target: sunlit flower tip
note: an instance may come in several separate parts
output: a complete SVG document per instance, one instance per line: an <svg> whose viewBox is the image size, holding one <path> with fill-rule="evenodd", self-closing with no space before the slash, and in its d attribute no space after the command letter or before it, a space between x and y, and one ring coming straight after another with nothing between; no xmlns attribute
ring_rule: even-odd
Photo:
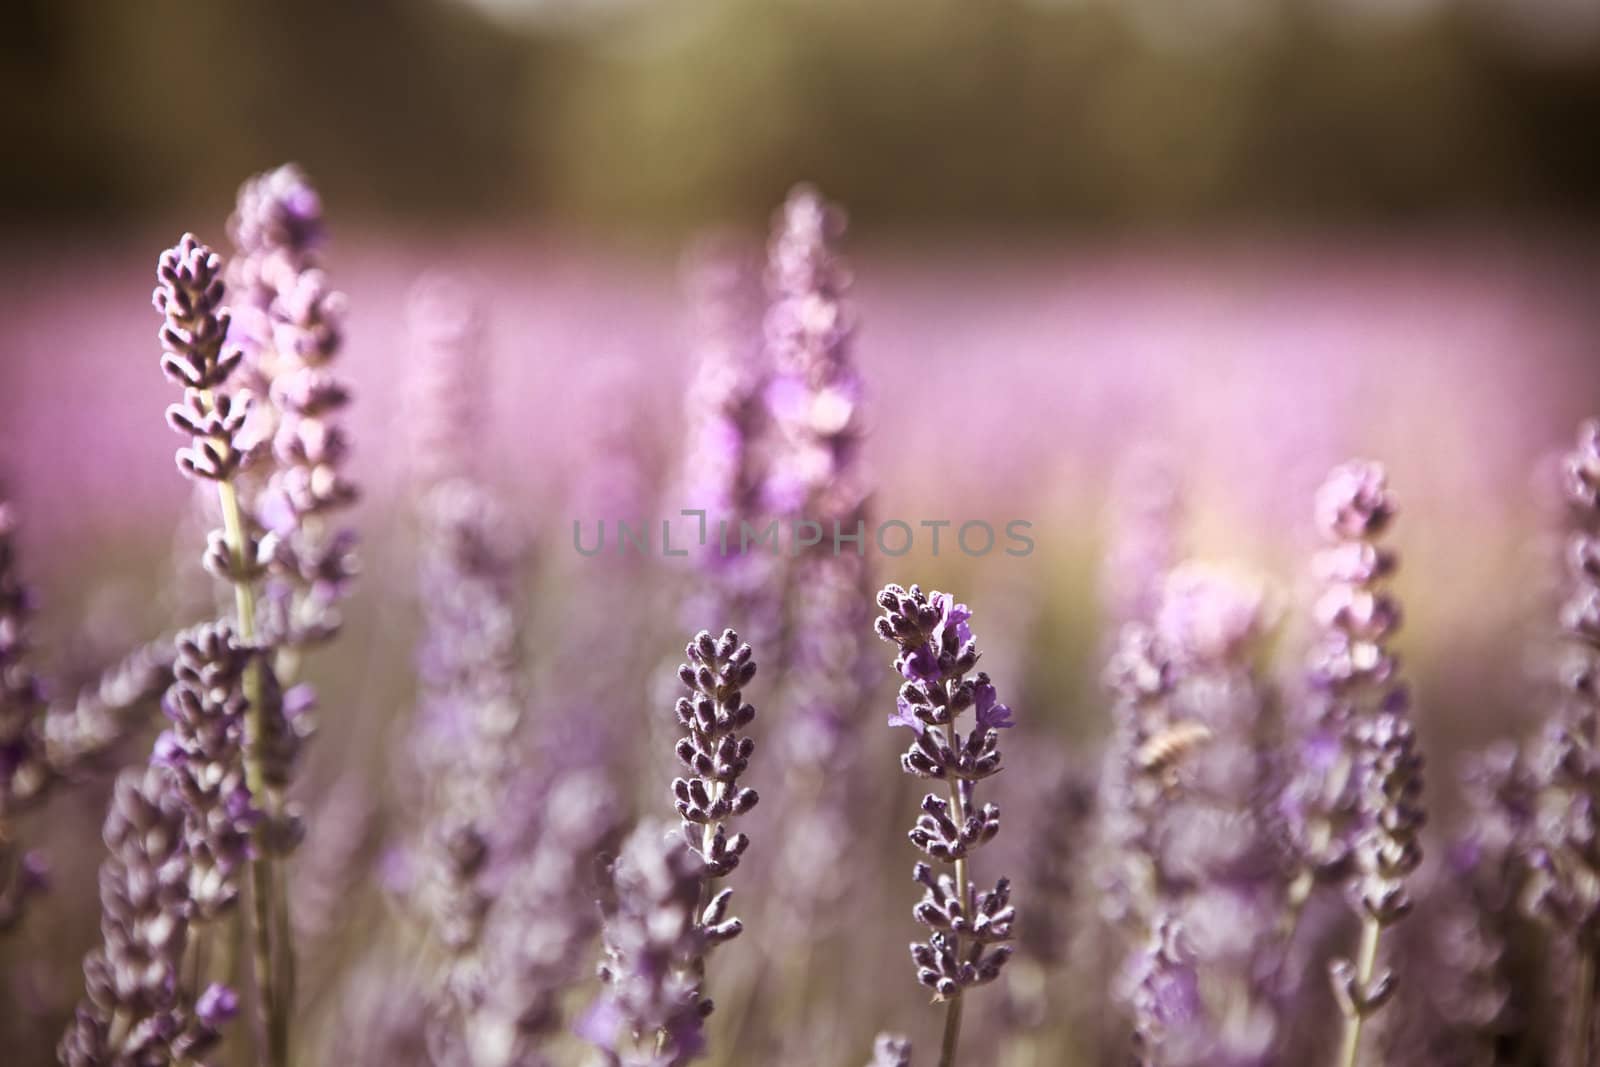
<svg viewBox="0 0 1600 1067"><path fill-rule="evenodd" d="M1011 710L1007 705L998 703L996 691L985 675L981 675L974 692L976 719L978 726L983 729L1011 728L1015 725Z"/></svg>
<svg viewBox="0 0 1600 1067"><path fill-rule="evenodd" d="M1315 515L1319 531L1330 540L1350 540L1371 538L1381 533L1395 514L1395 502L1388 488L1386 471L1382 465L1373 461L1355 460L1342 465L1333 471L1318 490L1315 499Z"/></svg>

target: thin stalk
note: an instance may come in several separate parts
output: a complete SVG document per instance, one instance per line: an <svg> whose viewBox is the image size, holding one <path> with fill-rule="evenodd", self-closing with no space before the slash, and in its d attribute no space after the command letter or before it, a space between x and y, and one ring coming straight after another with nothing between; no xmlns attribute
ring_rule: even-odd
<svg viewBox="0 0 1600 1067"><path fill-rule="evenodd" d="M939 1067L953 1067L956 1061L956 1053L961 1027L963 998L959 991L948 1003L939 1063Z"/></svg>
<svg viewBox="0 0 1600 1067"><path fill-rule="evenodd" d="M1576 998L1573 1013L1573 1032L1571 1040L1572 1056L1571 1063L1580 1065L1591 1064L1593 1036L1593 1011L1596 989L1596 953L1593 946L1585 944L1579 950Z"/></svg>
<svg viewBox="0 0 1600 1067"><path fill-rule="evenodd" d="M701 926L706 907L711 900L712 876L707 874L700 879L699 890L693 921L697 927ZM703 999L706 974L706 961L703 955L690 963L690 972L695 981L695 996ZM702 855L709 854L714 840L715 827L709 822L702 827ZM654 1044L656 1055L660 1056L665 1049L668 1036L667 1030L658 1030ZM712 793L713 804L721 800L726 791L726 783L718 781L713 784Z"/></svg>
<svg viewBox="0 0 1600 1067"><path fill-rule="evenodd" d="M939 1067L954 1067L962 1020L963 994L959 988L956 993L948 1002L939 1063ZM964 912L970 916L973 910L967 874L967 860L961 855L955 862L955 877ZM953 819L957 826L965 826L966 816L960 779L952 780L950 791Z"/></svg>
<svg viewBox="0 0 1600 1067"><path fill-rule="evenodd" d="M1381 926L1377 919L1367 914L1363 919L1361 942L1357 962L1356 986L1358 991L1363 990L1371 983L1376 966ZM1355 1011L1346 1019L1340 1056L1337 1062L1342 1067L1356 1067L1365 1013L1364 1007L1358 1004Z"/></svg>
<svg viewBox="0 0 1600 1067"><path fill-rule="evenodd" d="M277 948L277 984L274 997L279 1009L279 1020L285 1031L278 1038L286 1055L288 1046L288 1027L295 1010L297 978L286 864L274 864L274 899L276 906L274 912L274 937Z"/></svg>
<svg viewBox="0 0 1600 1067"><path fill-rule="evenodd" d="M258 828L256 855L249 860L251 895L250 927L252 940L253 969L260 1011L266 1030L266 1062L275 1067L287 1065L288 1020L273 992L272 902L274 881L273 862ZM245 741L243 757L246 783L252 797L266 799L262 749L264 744L263 683L259 659L252 657L244 670L243 687L247 705L245 715ZM218 491L226 541L237 569L242 573L247 563L243 517L237 493L231 481L218 481ZM238 631L242 642L248 646L255 642L255 590L247 579L233 582Z"/></svg>

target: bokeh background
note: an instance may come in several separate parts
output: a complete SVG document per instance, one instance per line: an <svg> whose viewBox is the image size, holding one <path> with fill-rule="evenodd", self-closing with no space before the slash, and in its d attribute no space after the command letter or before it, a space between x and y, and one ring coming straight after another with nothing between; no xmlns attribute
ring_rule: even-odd
<svg viewBox="0 0 1600 1067"><path fill-rule="evenodd" d="M850 212L861 364L873 397L867 464L883 516L1033 521L1039 548L1028 558L911 555L882 565L884 579L954 584L977 611L1030 736L1087 752L1105 735L1103 565L1115 529L1118 471L1152 456L1178 480L1189 549L1256 568L1278 591L1285 677L1292 677L1310 546L1309 494L1330 465L1353 454L1386 460L1406 511L1398 535L1424 736L1436 761L1534 723L1522 661L1541 628L1551 566L1546 459L1600 403L1600 7L1587 0L993 0L409 0L384 4L19 2L7 6L0 62L0 475L21 509L28 575L42 595L41 644L64 687L115 648L163 632L186 604L171 559L194 533L185 485L172 469L149 294L155 255L187 228L220 247L235 188L244 176L292 159L321 187L333 233L328 267L350 300L346 373L352 379L368 575L340 651L320 669L335 716L316 752L310 779L326 785L351 764L393 774L378 731L407 708L413 632L404 296L420 273L442 267L470 280L487 306L492 409L485 414L487 467L535 543L541 587L581 600L598 575L570 553L570 523L598 483L632 485L640 511L671 514L691 350L680 277L681 251L709 227L759 246L771 213L795 181L811 181ZM93 937L93 850L61 849L65 905L10 949L12 993L30 1012L0 1014L0 1034L47 1048L76 993L78 951ZM846 1024L929 1026L899 952L911 925L896 909L881 937L885 994ZM93 840L105 793L94 784L51 809L62 840ZM614 713L647 715L650 672L680 641L666 612L656 651L638 656L638 705ZM535 633L561 630L561 598L529 591ZM651 559L628 582L669 589L671 569ZM909 792L883 819L887 841L911 812Z"/></svg>

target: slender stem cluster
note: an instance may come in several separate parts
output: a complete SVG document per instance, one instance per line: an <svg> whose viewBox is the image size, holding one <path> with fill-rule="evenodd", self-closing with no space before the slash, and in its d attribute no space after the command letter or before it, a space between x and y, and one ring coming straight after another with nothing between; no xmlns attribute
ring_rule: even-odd
<svg viewBox="0 0 1600 1067"><path fill-rule="evenodd" d="M981 656L968 624L971 612L949 594L890 584L877 595L883 614L875 620L875 633L899 649L893 665L904 680L890 724L910 728L916 736L901 757L902 769L911 776L948 782L948 797L927 793L909 840L926 856L953 869L936 877L930 864L918 862L912 876L924 890L912 916L930 931L928 940L910 946L919 982L933 991L935 1001L948 1005L940 1067L955 1063L964 991L996 979L1013 950L1010 943L1016 916L1007 879L1000 878L992 891L978 891L969 876L970 854L998 834L1001 813L994 803L976 804L975 783L1000 772L999 730L1013 725L1010 709L998 702L996 691L985 672L968 678ZM964 737L957 727L958 717L971 709L974 722Z"/></svg>
<svg viewBox="0 0 1600 1067"><path fill-rule="evenodd" d="M319 261L325 234L320 198L304 174L291 163L245 181L228 228L236 251L229 279L240 305L233 336L246 356L242 382L259 395L245 440L260 453L261 469L244 491L243 525L262 533L268 552L259 615L262 643L271 647L271 671L287 705L305 712L316 702L312 689L297 682L305 652L332 640L342 626L338 606L348 594L357 570L355 533L343 517L359 495L347 472L350 444L342 421L352 393L335 371L343 339L344 295L332 289ZM269 706L264 722L271 739L264 747L265 809L274 821L283 819L285 792L293 778L302 743L312 724L308 714L291 723ZM287 945L290 935L289 896L281 886L273 917L276 937ZM285 951L276 980L282 1000L293 1001L293 954ZM278 846L287 853L296 841L287 836Z"/></svg>
<svg viewBox="0 0 1600 1067"><path fill-rule="evenodd" d="M616 847L621 819L609 785L593 770L576 770L564 774L539 798L539 836L531 849L516 861L490 914L482 950L483 986L465 1035L471 1063L480 1067L542 1067L551 1061L540 1051L562 1027L562 996L579 975L601 918L594 905L598 856Z"/></svg>
<svg viewBox="0 0 1600 1067"><path fill-rule="evenodd" d="M685 599L683 618L724 618L757 644L777 640L781 628L778 571L781 562L768 552L741 549L741 524L748 524L755 537L767 512L762 498L770 423L762 396L769 376L760 358L759 287L755 269L733 248L710 244L698 250L687 265L685 283L693 320L696 372L687 394L687 452L681 477L685 506L704 511L706 546L696 554L697 582Z"/></svg>
<svg viewBox="0 0 1600 1067"><path fill-rule="evenodd" d="M754 740L740 733L754 721L755 709L743 700L742 690L757 673L752 651L731 628L717 638L702 630L686 647L687 662L677 672L689 693L675 703L676 719L685 732L676 745L676 756L689 775L673 779L672 795L681 820L678 832L665 838L652 823L641 825L630 838L615 868L615 900L605 919L606 958L599 971L606 989L584 1020L581 1031L602 1052L602 1062L630 1067L675 1067L697 1056L704 1048L703 1022L715 1008L705 991L706 959L714 947L738 937L744 924L729 914L731 888L715 889L715 882L737 868L750 840L744 832L729 832L730 820L751 811L759 801L755 791L738 784L754 750Z"/></svg>
<svg viewBox="0 0 1600 1067"><path fill-rule="evenodd" d="M44 888L46 874L42 856L24 850L16 838L15 817L41 800L51 780L46 733L46 704L41 686L30 665L29 625L32 609L31 594L20 578L15 541L16 519L14 507L0 497L0 933L20 922L27 899Z"/></svg>
<svg viewBox="0 0 1600 1067"><path fill-rule="evenodd" d="M250 451L242 432L252 404L248 393L229 393L230 378L243 362L242 350L226 341L232 316L223 305L222 259L189 234L160 257L153 303L165 320L160 335L163 373L184 389L182 402L168 407L168 423L191 441L176 454L178 468L190 478L216 484L224 529L210 533L204 561L209 572L233 585L238 642L246 648L257 648L257 584L274 552L270 540L256 537L246 523L236 483ZM288 1008L278 990L272 934L274 904L273 843L295 837L290 827L268 817L256 825L251 863L251 930L257 994L267 1026L267 1059L276 1066L287 1061ZM267 696L277 690L262 657L254 656L245 668L242 684L246 704L243 757L246 789L257 806L266 795L268 756L285 731L270 726ZM291 946L282 942L278 950L287 953Z"/></svg>
<svg viewBox="0 0 1600 1067"><path fill-rule="evenodd" d="M243 675L254 653L239 644L229 623L204 624L178 636L173 682L163 707L173 726L159 741L155 758L170 767L185 810L185 831L191 874L190 897L196 922L212 921L232 907L239 893L238 875L249 863L251 832L261 816L245 780L243 754L247 702L242 690Z"/></svg>
<svg viewBox="0 0 1600 1067"><path fill-rule="evenodd" d="M346 470L350 446L341 420L351 401L351 392L335 371L343 339L344 295L334 290L319 264L324 231L320 199L305 175L292 164L256 176L243 184L229 230L237 251L230 273L233 286L242 301L238 334L248 358L247 381L265 400L252 426L252 436L270 444L272 464L253 502L253 519L279 539L267 587L267 611L280 678L293 678L304 651L333 639L341 625L337 608L355 572L354 533L339 517L355 502L358 493Z"/></svg>
<svg viewBox="0 0 1600 1067"><path fill-rule="evenodd" d="M614 868L614 899L604 914L605 955L598 972L605 990L579 1023L580 1033L598 1050L599 1062L609 1067L679 1067L699 1055L706 1045L702 1026L711 1006L700 994L701 977L693 965L707 952L707 929L702 920L704 865L677 834L667 834L659 823L646 821L628 839Z"/></svg>
<svg viewBox="0 0 1600 1067"><path fill-rule="evenodd" d="M1174 1045L1192 1032L1194 1020L1203 1016L1204 1008L1194 952L1180 920L1169 914L1157 918L1134 961L1133 974L1135 985L1132 997L1134 1012L1133 1061L1136 1067L1161 1067L1173 1057Z"/></svg>
<svg viewBox="0 0 1600 1067"><path fill-rule="evenodd" d="M769 284L773 297L765 321L766 348L775 373L767 388L767 408L784 441L768 472L765 489L769 506L782 515L809 508L828 517L845 517L858 506L862 495L853 475L862 436L864 383L850 355L855 326L847 299L851 274L833 249L846 226L843 213L806 185L793 190L781 210L769 254Z"/></svg>
<svg viewBox="0 0 1600 1067"><path fill-rule="evenodd" d="M814 529L819 543L805 548L795 543L778 582L783 664L775 745L784 810L791 813L790 828L778 841L771 879L775 908L764 931L794 990L777 1025L792 1040L820 1029L814 1018L812 963L852 910L845 902L862 891L860 853L865 843L858 814L874 787L874 776L857 773L867 748L861 741L877 669L870 626L877 581L868 553L871 505L859 447L864 435L866 386L854 354L856 327L849 268L840 250L847 226L844 212L808 185L793 189L776 215L767 254L768 301L762 325L763 381L760 425L766 436L759 495L764 518L784 520L792 530ZM756 552L757 565L772 565L772 557ZM810 1055L830 1055L809 1045Z"/></svg>
<svg viewBox="0 0 1600 1067"><path fill-rule="evenodd" d="M1528 925L1521 908L1528 884L1527 856L1538 799L1538 782L1520 745L1503 740L1471 756L1460 768L1459 779L1468 815L1445 857L1451 884L1443 889L1443 913L1433 947L1444 972L1431 990L1433 1003L1452 1040L1477 1062L1492 1062L1501 1038L1527 1023L1539 994L1515 974L1515 946Z"/></svg>
<svg viewBox="0 0 1600 1067"><path fill-rule="evenodd" d="M1314 732L1306 748L1312 755L1297 795L1305 813L1298 838L1303 869L1311 873L1340 871L1347 894L1361 918L1361 935L1355 956L1330 963L1331 982L1345 1020L1338 1063L1351 1067L1359 1061L1363 1024L1389 1000L1395 989L1394 975L1381 968L1382 933L1412 910L1407 880L1420 864L1422 760L1409 712L1410 692L1398 679L1398 661L1389 643L1400 622L1400 609L1385 585L1397 566L1393 552L1377 544L1396 512L1382 466L1357 460L1335 469L1317 493L1316 520L1329 545L1317 562L1324 589L1315 609L1321 635L1311 680L1322 697L1321 723L1339 730L1333 745Z"/></svg>
<svg viewBox="0 0 1600 1067"><path fill-rule="evenodd" d="M440 484L424 497L422 567L423 642L419 650L420 700L416 755L427 791L424 902L443 945L452 952L466 951L475 941L488 903L486 890L479 884L503 802L513 755L511 744L524 712L520 622L514 601L520 555L503 516L489 494L471 483L460 481Z"/></svg>
<svg viewBox="0 0 1600 1067"><path fill-rule="evenodd" d="M679 762L690 775L673 779L671 790L685 844L704 864L703 916L699 918L708 949L739 935L743 923L727 914L732 889L714 890L714 882L735 870L750 841L743 831L730 833L731 820L752 811L760 799L755 790L738 784L756 747L753 738L741 732L755 721L755 708L743 700L742 689L754 678L757 668L750 645L741 642L737 633L729 628L718 638L703 630L685 647L688 662L679 666L678 676L690 692L676 701L675 714L685 733L674 746ZM703 971L703 960L695 965ZM708 1015L711 1002L705 1000Z"/></svg>
<svg viewBox="0 0 1600 1067"><path fill-rule="evenodd" d="M147 1064L190 1063L218 1042L220 1026L235 1014L238 1002L230 990L218 984L199 990L185 984L181 972L194 911L192 874L186 842L186 807L167 768L154 764L140 770L128 770L118 779L103 834L110 853L100 872L103 943L85 959L86 996L59 1045L58 1056L65 1067L136 1067Z"/></svg>
<svg viewBox="0 0 1600 1067"><path fill-rule="evenodd" d="M522 550L492 496L471 481L455 480L434 485L421 501L423 642L419 650L419 722L413 741L423 791L416 902L444 958L440 985L432 991L446 1004L434 1042L454 1046L470 1041L492 983L485 981L485 925L495 899L488 877L515 857L513 834L522 834L522 823L509 827L505 819L516 753L515 740L526 708L517 592Z"/></svg>
<svg viewBox="0 0 1600 1067"><path fill-rule="evenodd" d="M1099 832L1106 854L1106 869L1100 872L1100 914L1134 938L1142 937L1152 928L1158 911L1156 826L1166 794L1166 774L1201 737L1197 733L1186 742L1179 738L1168 705L1177 681L1177 669L1150 625L1132 621L1123 625L1104 677L1114 696L1112 737L1100 787L1102 814Z"/></svg>
<svg viewBox="0 0 1600 1067"><path fill-rule="evenodd" d="M1583 424L1576 447L1563 461L1563 483L1570 516L1567 595L1558 617L1567 652L1561 669L1562 705L1547 730L1537 764L1540 786L1533 849L1533 886L1528 898L1533 912L1570 940L1576 953L1577 974L1572 984L1566 1049L1571 1063L1591 1063L1600 1048L1595 1031L1600 1020L1595 977L1600 967L1600 419Z"/></svg>
<svg viewBox="0 0 1600 1067"><path fill-rule="evenodd" d="M1284 1035L1272 976L1278 971L1277 945L1259 932L1272 929L1285 907L1271 804L1276 741L1273 693L1258 679L1253 657L1265 620L1263 587L1251 577L1211 564L1190 561L1174 569L1163 583L1151 626L1127 624L1112 669L1125 722L1123 786L1127 883L1132 890L1131 928L1145 940L1133 961L1136 1048L1143 1062L1168 1067L1261 1066L1273 1062Z"/></svg>

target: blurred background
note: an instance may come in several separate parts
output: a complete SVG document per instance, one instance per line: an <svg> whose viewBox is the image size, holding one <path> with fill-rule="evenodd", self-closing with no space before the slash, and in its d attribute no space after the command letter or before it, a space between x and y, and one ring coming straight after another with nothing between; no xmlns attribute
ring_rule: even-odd
<svg viewBox="0 0 1600 1067"><path fill-rule="evenodd" d="M1118 472L1153 454L1180 486L1185 547L1257 569L1278 592L1286 679L1295 676L1315 484L1350 454L1386 460L1405 511L1397 535L1424 735L1436 759L1531 726L1522 648L1545 624L1549 579L1547 458L1600 403L1600 5L1590 0L407 0L367 4L18 1L7 6L0 70L0 476L21 510L28 576L41 593L40 646L68 680L101 650L161 633L183 604L167 561L193 547L185 484L173 470L149 294L155 255L186 229L222 248L235 190L243 177L292 159L320 186L332 233L327 267L350 299L347 352L368 575L339 658L319 678L332 704L359 708L318 745L314 781L373 755L361 728L406 706L412 625L411 598L404 296L421 273L441 266L469 280L487 307L487 466L532 539L551 586L580 599L594 575L570 555L569 526L596 483L632 485L638 512L671 515L692 349L680 279L681 251L710 228L759 247L773 211L796 181L810 181L845 208L872 425L865 458L882 516L1033 521L1039 549L1026 559L912 555L880 564L883 579L955 584L975 609L1029 732L1086 747L1105 735L1103 565L1116 525ZM73 1002L78 957L66 952L17 978L42 1022L1 1021L37 1040ZM884 1016L926 1025L898 947L911 925L895 907L886 950ZM89 855L79 862L83 909L30 932L81 947L93 934ZM961 443L954 460L928 446L929 419ZM72 800L91 839L104 794ZM890 839L911 813L909 793L883 818ZM661 560L647 560L638 587L666 584ZM658 658L682 641L664 617ZM535 632L560 629L550 597Z"/></svg>
<svg viewBox="0 0 1600 1067"><path fill-rule="evenodd" d="M1554 225L1594 217L1600 150L1585 133L1600 99L1600 13L1587 0L1193 0L1001 0L980 5L951 0L683 0L468 0L350 5L217 3L121 5L24 0L7 13L0 128L13 150L0 184L0 217L22 227L116 224L223 213L238 178L292 156L316 176L347 226L432 227L527 222L660 242L712 221L759 220L802 174L853 208L863 235L1020 234L1036 238L1275 224L1405 227L1471 221Z"/></svg>

